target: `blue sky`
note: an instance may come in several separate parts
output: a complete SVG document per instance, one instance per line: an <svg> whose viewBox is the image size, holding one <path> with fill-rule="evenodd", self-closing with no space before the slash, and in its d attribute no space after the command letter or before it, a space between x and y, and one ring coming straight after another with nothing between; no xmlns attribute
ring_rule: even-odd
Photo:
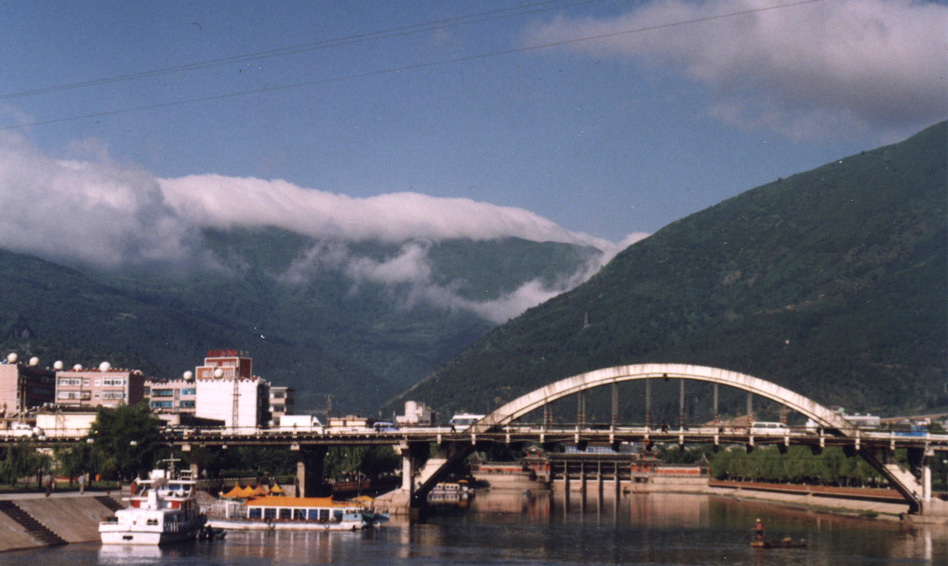
<svg viewBox="0 0 948 566"><path fill-rule="evenodd" d="M390 238L506 235L619 244L766 182L906 137L948 115L945 3L892 0L727 0L718 2L521 0L508 2L328 1L294 2L0 2L4 44L0 52L0 204L9 214L0 227L0 246L53 257L58 253L107 265L183 254L195 225L279 224L311 233Z"/></svg>

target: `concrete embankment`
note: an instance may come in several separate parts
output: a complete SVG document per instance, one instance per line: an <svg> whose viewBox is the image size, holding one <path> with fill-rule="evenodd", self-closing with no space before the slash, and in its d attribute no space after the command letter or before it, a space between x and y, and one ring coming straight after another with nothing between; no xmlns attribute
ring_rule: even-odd
<svg viewBox="0 0 948 566"><path fill-rule="evenodd" d="M114 513L107 503L107 499L99 499L107 494L87 492L86 494L54 494L47 498L42 494L0 495L0 552L33 548L65 543L92 542L99 540L98 523ZM115 492L107 497L116 502L121 500Z"/></svg>
<svg viewBox="0 0 948 566"><path fill-rule="evenodd" d="M871 514L897 519L909 509L908 505L894 490L810 486L745 482L731 482L709 481L707 477L650 477L645 481L630 483L623 482L622 492L626 494L669 493L695 493L743 498L827 510L834 512L866 515ZM589 497L594 497L600 489L596 481L585 481L585 488ZM605 480L601 489L607 495L614 492L614 483L610 480ZM571 492L582 491L583 483L574 479L569 486ZM558 479L554 484L554 490L562 492L565 483Z"/></svg>
<svg viewBox="0 0 948 566"><path fill-rule="evenodd" d="M909 511L908 503L892 490L864 488L843 488L756 483L752 482L710 482L708 493L718 495L761 500L828 510L836 512L862 514L877 514L883 517L898 518Z"/></svg>

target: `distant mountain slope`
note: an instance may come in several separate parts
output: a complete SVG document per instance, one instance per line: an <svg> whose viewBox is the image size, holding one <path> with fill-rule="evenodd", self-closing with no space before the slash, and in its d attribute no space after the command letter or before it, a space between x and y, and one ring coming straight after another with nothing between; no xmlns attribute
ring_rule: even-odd
<svg viewBox="0 0 948 566"><path fill-rule="evenodd" d="M625 250L588 282L537 307L491 331L448 364L390 403L396 409L404 399L425 401L445 414L461 409L483 411L554 380L593 369L627 363L676 362L715 366L759 376L810 396L827 405L840 404L851 410L871 410L887 413L945 404L948 366L948 126L942 122L901 143L866 152L754 189L675 223Z"/></svg>
<svg viewBox="0 0 948 566"><path fill-rule="evenodd" d="M371 413L385 400L432 371L496 324L455 302L496 300L534 278L548 282L574 274L600 253L596 250L561 243L540 243L514 239L491 241L408 242L402 245L327 243L279 229L205 230L204 245L216 268L180 273L107 273L73 269L28 256L0 251L0 351L39 356L45 366L59 360L91 366L108 359L113 366L138 368L155 377L176 377L199 364L208 348L233 348L248 351L253 358L255 373L277 384L295 387L299 409L323 408L330 393L337 411Z"/></svg>

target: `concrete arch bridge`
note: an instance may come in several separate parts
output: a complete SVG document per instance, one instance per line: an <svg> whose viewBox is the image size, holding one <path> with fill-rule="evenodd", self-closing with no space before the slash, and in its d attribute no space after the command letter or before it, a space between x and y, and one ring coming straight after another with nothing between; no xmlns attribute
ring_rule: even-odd
<svg viewBox="0 0 948 566"><path fill-rule="evenodd" d="M403 496L410 499L412 507L423 506L428 492L446 472L472 452L479 442L564 442L568 443L637 441L646 443L659 442L731 444L775 444L783 449L792 444L809 445L817 452L825 446L842 446L848 453L860 455L906 498L911 514L948 515L948 504L931 497L931 476L928 462L936 450L948 452L948 435L929 435L910 436L863 430L833 411L805 396L763 379L719 368L682 364L651 363L610 367L584 373L556 381L511 401L487 415L464 431L450 431L437 434L440 453L421 466L428 449L406 437L400 445L403 456ZM783 429L778 433L760 433L751 427L729 428L718 426L686 427L681 417L677 428L653 428L650 421L650 384L652 380L680 380L680 415L684 414L685 381L713 383L714 414L717 415L718 387L723 386L747 392L750 405L750 394L763 397L801 414L817 424L815 429ZM617 384L642 380L646 381L646 426L624 426L617 421ZM563 398L578 396L578 423L572 427L550 427L545 417L542 425L520 425L518 420ZM612 387L612 422L605 426L588 427L584 421L584 392L601 387ZM893 456L897 448L908 449L910 469L902 467Z"/></svg>

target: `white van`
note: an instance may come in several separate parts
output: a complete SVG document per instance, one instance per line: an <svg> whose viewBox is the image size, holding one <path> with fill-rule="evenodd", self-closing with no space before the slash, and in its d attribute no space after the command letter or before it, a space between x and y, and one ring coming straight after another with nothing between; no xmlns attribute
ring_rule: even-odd
<svg viewBox="0 0 948 566"><path fill-rule="evenodd" d="M772 422L756 421L752 423L750 433L755 436L764 435L777 435L781 436L788 435L790 431L789 427L786 424L778 422Z"/></svg>

